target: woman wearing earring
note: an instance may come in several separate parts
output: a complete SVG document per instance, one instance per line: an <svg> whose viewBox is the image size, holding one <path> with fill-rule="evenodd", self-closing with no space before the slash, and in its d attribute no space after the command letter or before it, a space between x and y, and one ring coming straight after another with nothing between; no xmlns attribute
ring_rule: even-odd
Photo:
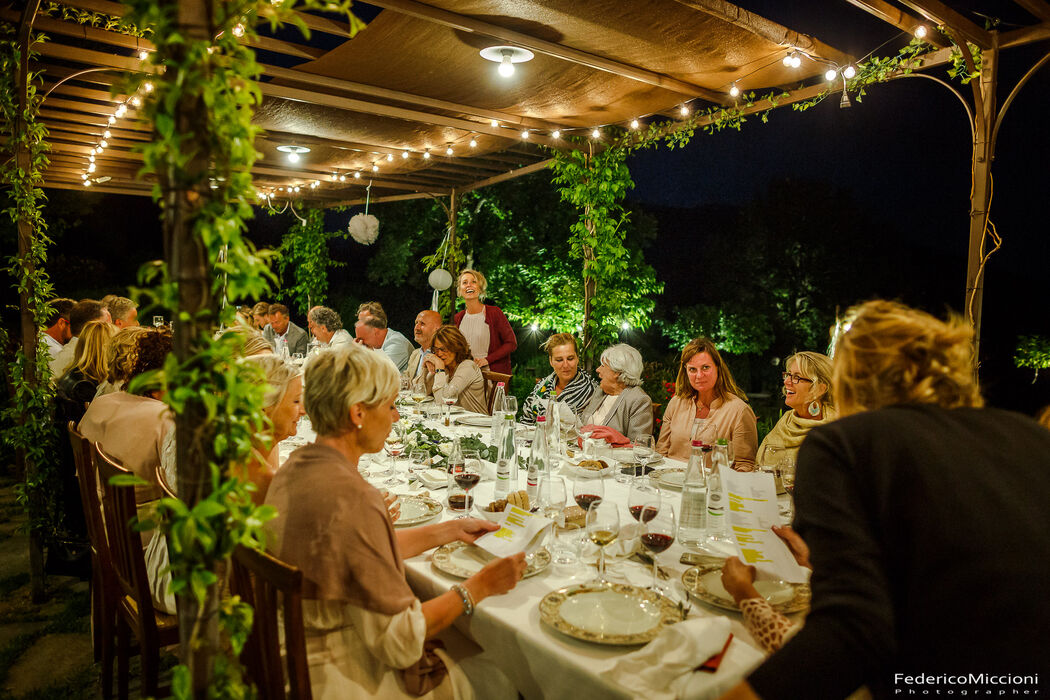
<svg viewBox="0 0 1050 700"><path fill-rule="evenodd" d="M764 466L767 447L777 447L777 459L790 455L793 459L806 435L811 429L838 417L833 405L831 386L832 362L826 355L807 351L797 353L786 360L784 365L786 370L783 374L783 390L786 405L792 410L787 411L763 440L758 450L756 464Z"/></svg>
<svg viewBox="0 0 1050 700"><path fill-rule="evenodd" d="M462 331L469 344L470 354L480 370L511 374L510 354L518 347L516 337L505 314L498 306L483 303L487 290L487 280L480 271L465 268L460 274L458 288L460 297L464 300L465 308L454 315L454 324Z"/></svg>

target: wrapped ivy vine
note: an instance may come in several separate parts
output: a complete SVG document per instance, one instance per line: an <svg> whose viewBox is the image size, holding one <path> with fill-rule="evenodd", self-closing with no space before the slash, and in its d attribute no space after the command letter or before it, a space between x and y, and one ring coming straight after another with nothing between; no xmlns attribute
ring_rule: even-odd
<svg viewBox="0 0 1050 700"><path fill-rule="evenodd" d="M341 231L331 232L325 231L324 210L319 208L305 208L302 213L302 219L287 230L277 251L278 274L283 278L290 275L292 283L281 284L280 298L291 302L300 313L305 315L312 306L325 304L329 283L328 269L344 267L345 263L332 260L328 248L328 240L345 235Z"/></svg>
<svg viewBox="0 0 1050 700"><path fill-rule="evenodd" d="M243 234L257 196L251 180L251 168L258 156L252 143L258 130L250 121L262 97L257 80L261 70L251 49L240 42L256 37L255 25L265 21L275 27L286 21L307 29L292 10L296 0L266 0L125 0L127 23L150 32L156 49L123 89L129 95L152 83L141 114L153 124L152 140L142 147L144 171L154 177L153 197L161 204L165 260L144 267L142 296L171 311L175 321L175 349L162 370L138 381L159 389L175 416L179 499L162 500L155 523L141 523L145 529L158 524L168 537L173 590L178 596L184 666L177 667L172 687L176 697L244 697L247 693L236 659L251 626L251 610L238 599L219 600L219 577L237 544L258 546L264 522L274 514L270 508L253 506L242 468L250 458L251 438L263 428L262 384L250 368L237 361L237 340L213 337L216 328L234 321L234 302L265 296L274 277L269 268L269 253L255 249ZM298 6L346 13L354 30L360 27L345 1L337 3L304 2Z"/></svg>

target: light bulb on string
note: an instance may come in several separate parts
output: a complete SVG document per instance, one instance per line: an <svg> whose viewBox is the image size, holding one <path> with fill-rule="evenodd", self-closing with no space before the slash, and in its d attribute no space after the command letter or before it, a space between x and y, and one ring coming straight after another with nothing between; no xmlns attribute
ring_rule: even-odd
<svg viewBox="0 0 1050 700"><path fill-rule="evenodd" d="M528 140L529 136L529 131L526 129L521 132L521 138L524 140Z"/></svg>
<svg viewBox="0 0 1050 700"><path fill-rule="evenodd" d="M137 107L141 106L142 102L141 98L136 95L136 96L131 97L130 102L132 106Z"/></svg>
<svg viewBox="0 0 1050 700"><path fill-rule="evenodd" d="M108 139L112 136L111 132L107 129L108 130L105 130L102 136L104 139Z"/></svg>
<svg viewBox="0 0 1050 700"><path fill-rule="evenodd" d="M293 191L297 193L300 192L300 188L299 186L295 186Z"/></svg>
<svg viewBox="0 0 1050 700"><path fill-rule="evenodd" d="M93 154L88 157L89 162L94 163L95 161L95 157Z"/></svg>
<svg viewBox="0 0 1050 700"><path fill-rule="evenodd" d="M386 160L388 161L386 162L391 162L395 159L394 158L393 154L387 154Z"/></svg>
<svg viewBox="0 0 1050 700"><path fill-rule="evenodd" d="M729 95L735 98L740 95L740 91L735 81L731 86L729 90Z"/></svg>
<svg viewBox="0 0 1050 700"><path fill-rule="evenodd" d="M472 137L469 143L469 147L472 148L476 148L478 145L477 139Z"/></svg>
<svg viewBox="0 0 1050 700"><path fill-rule="evenodd" d="M245 28L243 24L238 23L232 28L231 33L237 38L242 38L245 33Z"/></svg>
<svg viewBox="0 0 1050 700"><path fill-rule="evenodd" d="M374 162L371 169L373 173L375 173L379 171L379 166L376 164Z"/></svg>
<svg viewBox="0 0 1050 700"><path fill-rule="evenodd" d="M561 131L559 130L554 130L551 135L554 139L559 139L561 136Z"/></svg>
<svg viewBox="0 0 1050 700"><path fill-rule="evenodd" d="M104 139L99 142L99 148L102 149L106 148L108 146L108 142Z"/></svg>
<svg viewBox="0 0 1050 700"><path fill-rule="evenodd" d="M152 82L148 81L147 81L142 84L142 86L143 90L148 93L153 91L153 87L154 87Z"/></svg>
<svg viewBox="0 0 1050 700"><path fill-rule="evenodd" d="M429 149L426 149L423 154L423 159L428 160L432 157L431 156Z"/></svg>
<svg viewBox="0 0 1050 700"><path fill-rule="evenodd" d="M537 323L532 323L530 326L530 330L533 332L537 332L539 329L539 327Z"/></svg>
<svg viewBox="0 0 1050 700"><path fill-rule="evenodd" d="M792 68L800 68L802 60L800 54L797 53L792 56L791 65Z"/></svg>
<svg viewBox="0 0 1050 700"><path fill-rule="evenodd" d="M490 123L491 127L495 128L499 127L499 123L497 119L492 119Z"/></svg>
<svg viewBox="0 0 1050 700"><path fill-rule="evenodd" d="M600 129L596 127L592 130L591 135L593 139L598 139L601 137L601 133Z"/></svg>
<svg viewBox="0 0 1050 700"><path fill-rule="evenodd" d="M149 53L145 50L140 50L138 54L139 59L143 61L147 60L149 56Z"/></svg>
<svg viewBox="0 0 1050 700"><path fill-rule="evenodd" d="M86 187L90 187L91 185L91 181L87 179L86 178L83 182L84 186Z"/></svg>
<svg viewBox="0 0 1050 700"><path fill-rule="evenodd" d="M408 159L409 157L409 152L407 151L403 151L401 154L402 159Z"/></svg>
<svg viewBox="0 0 1050 700"><path fill-rule="evenodd" d="M82 173L81 176L84 180L88 179L88 174L86 173Z"/></svg>
<svg viewBox="0 0 1050 700"><path fill-rule="evenodd" d="M679 111L681 116L685 117L689 115L690 110L687 104L682 104Z"/></svg>
<svg viewBox="0 0 1050 700"><path fill-rule="evenodd" d="M118 118L122 118L126 114L127 110L127 106L124 104L120 104L115 111L114 116Z"/></svg>
<svg viewBox="0 0 1050 700"><path fill-rule="evenodd" d="M345 182L346 180L346 176L345 174L341 174L339 177L339 181L341 182Z"/></svg>
<svg viewBox="0 0 1050 700"><path fill-rule="evenodd" d="M356 179L360 179L361 178L361 174L360 171L356 171L354 174L354 178Z"/></svg>
<svg viewBox="0 0 1050 700"><path fill-rule="evenodd" d="M639 128L640 124L638 119L633 119L630 123L630 127L632 130L636 130Z"/></svg>
<svg viewBox="0 0 1050 700"><path fill-rule="evenodd" d="M843 76L847 79L853 79L856 75L856 68L852 65L848 65L843 71Z"/></svg>
<svg viewBox="0 0 1050 700"><path fill-rule="evenodd" d="M623 321L621 325L621 330L626 331L630 330L630 325L627 321Z"/></svg>
<svg viewBox="0 0 1050 700"><path fill-rule="evenodd" d="M914 32L914 36L917 38L922 39L926 37L928 33L928 28L924 25L920 24L915 28Z"/></svg>
<svg viewBox="0 0 1050 700"><path fill-rule="evenodd" d="M838 74L835 69L828 69L825 73L824 77L826 81L830 82L836 79Z"/></svg>
<svg viewBox="0 0 1050 700"><path fill-rule="evenodd" d="M91 162L88 166L87 170L90 174L91 173L95 172L96 168L96 164Z"/></svg>
<svg viewBox="0 0 1050 700"><path fill-rule="evenodd" d="M110 114L107 121L109 125L114 125L117 120L115 116L111 115Z"/></svg>
<svg viewBox="0 0 1050 700"><path fill-rule="evenodd" d="M455 153L451 145L446 148L446 152L445 150L447 156L451 156Z"/></svg>

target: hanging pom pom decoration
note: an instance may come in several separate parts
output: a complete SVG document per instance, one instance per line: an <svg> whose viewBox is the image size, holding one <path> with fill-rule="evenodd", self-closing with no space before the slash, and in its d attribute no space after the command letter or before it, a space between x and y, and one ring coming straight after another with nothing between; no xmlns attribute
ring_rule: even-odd
<svg viewBox="0 0 1050 700"><path fill-rule="evenodd" d="M372 185L371 180L366 190L366 201L365 212L356 215L351 218L348 225L348 231L351 237L356 241L364 245L371 245L377 239L379 230L379 221L375 216L368 214L368 210L370 195L370 190Z"/></svg>

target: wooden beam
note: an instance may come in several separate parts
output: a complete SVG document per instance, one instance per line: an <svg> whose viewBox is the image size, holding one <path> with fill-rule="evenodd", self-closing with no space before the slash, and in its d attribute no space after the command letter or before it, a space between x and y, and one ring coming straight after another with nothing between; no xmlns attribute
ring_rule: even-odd
<svg viewBox="0 0 1050 700"><path fill-rule="evenodd" d="M951 44L940 35L935 25L923 21L898 9L884 0L845 0L850 4L914 36L916 28L920 25L925 25L927 29L925 40L934 45L943 48Z"/></svg>
<svg viewBox="0 0 1050 700"><path fill-rule="evenodd" d="M48 189L78 190L84 192L99 192L111 194L152 197L152 188L139 189L121 185L115 186L111 186L107 183L103 184L94 184L89 187L83 186L82 182L78 183L71 180L46 180L41 187Z"/></svg>
<svg viewBox="0 0 1050 700"><path fill-rule="evenodd" d="M499 175L475 182L469 185L456 189L457 193L466 193L484 187L502 182L543 170L549 167L554 159L548 159L531 165L509 171Z"/></svg>
<svg viewBox="0 0 1050 700"><path fill-rule="evenodd" d="M481 34L543 54L659 87L680 94L703 99L725 105L733 102L727 93L722 93L643 68L575 49L467 16L454 13L413 0L368 0L370 4L462 31Z"/></svg>
<svg viewBox="0 0 1050 700"><path fill-rule="evenodd" d="M982 28L939 0L899 0L902 4L925 17L931 21L955 31L966 41L974 44L983 49L992 47L992 40L988 31Z"/></svg>
<svg viewBox="0 0 1050 700"><path fill-rule="evenodd" d="M97 129L100 133L107 128L114 133L121 131L132 131L140 133L152 133L150 128L143 123L121 121L119 125L108 126L106 119L89 115L49 109L40 109L41 120L47 123L60 122L85 125L91 129Z"/></svg>
<svg viewBox="0 0 1050 700"><path fill-rule="evenodd" d="M854 58L848 54L807 35L794 31L723 0L675 0L680 4L741 28L755 35L786 48L795 48L807 54L829 60L841 66L847 65L853 62Z"/></svg>
<svg viewBox="0 0 1050 700"><path fill-rule="evenodd" d="M1015 0L1013 1L1042 22L1050 22L1050 4L1042 0Z"/></svg>
<svg viewBox="0 0 1050 700"><path fill-rule="evenodd" d="M368 200L370 204L411 200L427 198L432 199L441 196L448 196L451 192L421 192L413 194L373 197ZM364 204L367 200L364 198L350 200L344 200L330 205L331 207L340 206L354 206Z"/></svg>
<svg viewBox="0 0 1050 700"><path fill-rule="evenodd" d="M1014 30L1001 34L1000 36L999 49L1005 49L1025 45L1039 41L1050 39L1050 22L1043 22L1041 24Z"/></svg>

